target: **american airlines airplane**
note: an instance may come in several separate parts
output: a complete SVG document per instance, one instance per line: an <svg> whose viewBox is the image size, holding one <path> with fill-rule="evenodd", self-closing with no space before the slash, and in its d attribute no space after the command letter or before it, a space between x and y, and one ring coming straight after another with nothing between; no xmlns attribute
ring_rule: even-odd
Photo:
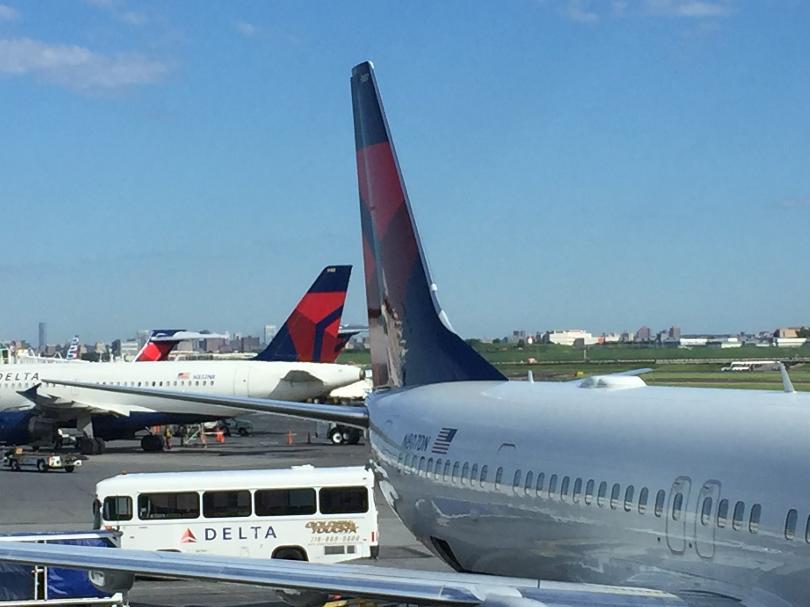
<svg viewBox="0 0 810 607"><path fill-rule="evenodd" d="M202 402L332 420L368 428L374 465L382 491L404 524L430 549L459 573L434 573L404 569L271 561L49 545L0 544L0 560L103 570L95 579L115 585L114 571L249 583L298 591L431 605L519 607L805 607L810 604L810 440L810 395L749 390L652 387L636 376L606 375L568 383L509 382L453 332L436 298L383 111L371 63L356 65L351 77L368 311L375 390L361 409L205 396ZM107 386L101 390L156 396L155 391ZM174 394L169 397L196 400L200 395Z"/></svg>
<svg viewBox="0 0 810 607"><path fill-rule="evenodd" d="M217 405L193 405L186 401L146 398L129 394L106 394L74 387L66 388L44 378L108 385L171 389L189 393L204 393L301 401L326 395L334 389L352 384L363 378L363 372L357 367L319 362L323 358L334 360L333 354L339 343L339 327L351 266L329 266L322 271L271 344L252 361L171 361L143 364L124 362L75 364L35 363L0 366L0 443L15 444L51 441L57 428L74 422L86 435L79 441L82 453L98 453L104 450L104 441L129 437L139 430L162 424L189 424L239 415L242 411ZM159 436L148 434L141 441L142 449L149 451L162 450L163 442ZM284 358L272 356L279 351L285 354Z"/></svg>

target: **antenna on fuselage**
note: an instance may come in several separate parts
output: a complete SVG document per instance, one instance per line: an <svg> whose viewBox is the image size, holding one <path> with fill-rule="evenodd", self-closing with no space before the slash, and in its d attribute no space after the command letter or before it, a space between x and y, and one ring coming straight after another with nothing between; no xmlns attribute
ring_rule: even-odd
<svg viewBox="0 0 810 607"><path fill-rule="evenodd" d="M789 393L793 393L796 391L789 376L786 366L781 361L778 363L783 386L784 392Z"/></svg>

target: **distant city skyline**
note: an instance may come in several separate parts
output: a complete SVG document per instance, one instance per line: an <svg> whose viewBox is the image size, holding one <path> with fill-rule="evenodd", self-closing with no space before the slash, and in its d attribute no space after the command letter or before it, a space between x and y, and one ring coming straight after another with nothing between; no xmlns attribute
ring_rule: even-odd
<svg viewBox="0 0 810 607"><path fill-rule="evenodd" d="M0 274L5 294L0 335L25 337L35 344L37 321L47 321L49 340L103 340L141 326L231 327L257 336L266 323L280 324L316 273L327 263L354 264L344 321L366 323L349 79L350 67L365 59L374 60L402 169L442 304L460 336L506 335L515 327L587 327L598 332L680 324L688 332L728 332L807 323L810 288L802 262L810 257L805 229L810 223L810 116L806 101L810 96L810 4L702 0L697 12L690 0L604 2L577 0L379 4L355 2L267 3L236 0L212 5L187 1L44 2L0 1L0 112L15 119L0 122L0 201L3 205L4 243Z"/></svg>

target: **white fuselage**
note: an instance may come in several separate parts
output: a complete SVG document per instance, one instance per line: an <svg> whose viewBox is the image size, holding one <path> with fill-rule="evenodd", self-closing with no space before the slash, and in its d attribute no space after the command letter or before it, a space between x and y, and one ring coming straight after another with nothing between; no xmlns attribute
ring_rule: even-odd
<svg viewBox="0 0 810 607"><path fill-rule="evenodd" d="M0 366L0 411L23 409L34 405L19 392L40 383L39 394L52 396L67 404L71 401L81 403L84 407L97 405L99 413L105 410L125 415L131 412L155 412L227 417L241 413L239 409L180 401L59 386L47 383L48 379L160 389L175 391L299 401L317 397L358 380L362 373L358 368L345 365L318 363L243 361L165 361L150 363L33 364Z"/></svg>
<svg viewBox="0 0 810 607"><path fill-rule="evenodd" d="M371 442L383 492L408 528L433 551L464 570L554 580L651 587L671 591L711 592L743 599L746 605L801 607L810 604L810 404L810 395L760 391L650 387L623 389L580 388L576 385L520 382L458 382L373 394L368 403ZM664 492L661 510L655 511L658 491Z"/></svg>

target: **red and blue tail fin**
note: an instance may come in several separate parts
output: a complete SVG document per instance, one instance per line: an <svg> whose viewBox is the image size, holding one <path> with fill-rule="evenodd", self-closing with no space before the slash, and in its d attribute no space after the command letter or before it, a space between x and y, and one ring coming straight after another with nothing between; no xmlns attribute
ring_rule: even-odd
<svg viewBox="0 0 810 607"><path fill-rule="evenodd" d="M185 333L185 329L160 329L151 331L150 337L135 357L134 362L152 362L168 360L168 354L184 339L172 339L176 334Z"/></svg>
<svg viewBox="0 0 810 607"><path fill-rule="evenodd" d="M351 271L351 265L329 266L324 269L298 304L293 312L265 350L255 357L255 360L271 361L314 362L330 363L335 361L339 353L339 328Z"/></svg>
<svg viewBox="0 0 810 607"><path fill-rule="evenodd" d="M365 62L353 67L351 81L367 301L373 377L375 387L401 387L453 381L486 380L504 380L504 376L452 331L435 295L436 286L431 280L396 156L371 63Z"/></svg>

